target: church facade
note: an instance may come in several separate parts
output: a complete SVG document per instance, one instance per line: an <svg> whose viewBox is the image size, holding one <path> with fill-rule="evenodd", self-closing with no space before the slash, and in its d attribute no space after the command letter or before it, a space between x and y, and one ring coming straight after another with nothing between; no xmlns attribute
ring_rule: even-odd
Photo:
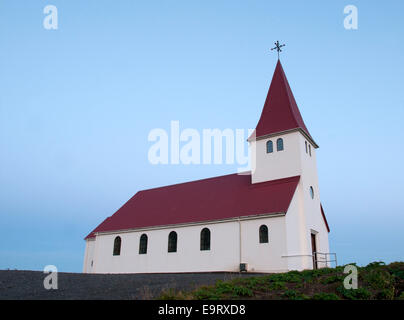
<svg viewBox="0 0 404 320"><path fill-rule="evenodd" d="M281 64L278 60L262 113L253 135L248 139L252 152L254 166L248 175L233 174L151 189L138 192L113 215L107 218L85 238L86 243L83 272L88 273L142 273L238 271L257 272L280 272L318 268L329 266L329 228L320 199L316 160L316 151L318 147L304 123Z"/></svg>

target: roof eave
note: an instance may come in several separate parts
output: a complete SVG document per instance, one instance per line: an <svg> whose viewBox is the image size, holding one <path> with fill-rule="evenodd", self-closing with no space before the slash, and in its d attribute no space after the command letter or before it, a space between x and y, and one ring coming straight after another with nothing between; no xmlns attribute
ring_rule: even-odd
<svg viewBox="0 0 404 320"><path fill-rule="evenodd" d="M247 140L249 142L253 141L257 141L269 138L276 136L290 133L299 131L305 138L311 142L311 143L316 149L320 147L319 146L302 128L298 127L299 128L295 128L278 132L268 134L259 136L254 138L255 137L250 136Z"/></svg>
<svg viewBox="0 0 404 320"><path fill-rule="evenodd" d="M188 222L172 224L160 225L144 227L139 227L124 229L110 230L94 232L93 237L84 240L88 240L94 238L99 235L103 235L112 234L133 232L148 231L159 229L177 228L182 227L190 226L211 224L224 223L232 222L240 220L247 220L267 218L271 218L284 216L287 214L284 212L276 212L272 213L268 213L249 215L229 218L225 219L209 220L193 222Z"/></svg>

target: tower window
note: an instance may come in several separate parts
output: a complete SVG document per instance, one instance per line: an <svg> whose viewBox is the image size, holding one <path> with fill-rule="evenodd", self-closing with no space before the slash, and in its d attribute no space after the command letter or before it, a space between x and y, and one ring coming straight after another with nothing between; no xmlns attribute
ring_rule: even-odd
<svg viewBox="0 0 404 320"><path fill-rule="evenodd" d="M117 236L114 241L113 254L114 256L119 255L120 255L121 247L121 238L118 236Z"/></svg>
<svg viewBox="0 0 404 320"><path fill-rule="evenodd" d="M284 139L281 138L277 139L277 151L281 151L285 149L284 148L283 140Z"/></svg>
<svg viewBox="0 0 404 320"><path fill-rule="evenodd" d="M259 243L268 243L268 227L265 225L261 225L259 229Z"/></svg>
<svg viewBox="0 0 404 320"><path fill-rule="evenodd" d="M313 200L314 198L314 190L312 186L310 186L310 195Z"/></svg>
<svg viewBox="0 0 404 320"><path fill-rule="evenodd" d="M142 234L140 238L139 247L139 254L146 254L147 252L147 250L148 238L146 234Z"/></svg>
<svg viewBox="0 0 404 320"><path fill-rule="evenodd" d="M175 231L171 231L168 238L168 252L177 252L177 233Z"/></svg>
<svg viewBox="0 0 404 320"><path fill-rule="evenodd" d="M270 139L268 142L267 140L266 147L267 153L272 153L273 151L273 143Z"/></svg>
<svg viewBox="0 0 404 320"><path fill-rule="evenodd" d="M311 157L311 145L309 145L309 154Z"/></svg>
<svg viewBox="0 0 404 320"><path fill-rule="evenodd" d="M306 140L305 142L305 150L307 154L308 152L308 145Z"/></svg>
<svg viewBox="0 0 404 320"><path fill-rule="evenodd" d="M203 228L200 235L200 249L201 251L206 250L210 250L210 230L207 228Z"/></svg>

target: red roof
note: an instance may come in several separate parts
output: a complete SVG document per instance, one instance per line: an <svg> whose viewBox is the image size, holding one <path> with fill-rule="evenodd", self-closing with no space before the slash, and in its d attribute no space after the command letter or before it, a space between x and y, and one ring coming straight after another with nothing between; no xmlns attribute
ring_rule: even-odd
<svg viewBox="0 0 404 320"><path fill-rule="evenodd" d="M282 66L280 60L278 60L267 96L262 112L261 116L255 130L256 138L299 128L304 131L313 142L314 142L303 120L295 100Z"/></svg>
<svg viewBox="0 0 404 320"><path fill-rule="evenodd" d="M300 176L293 177L252 184L250 175L231 174L212 178L141 191L137 193L113 215L105 220L85 238L94 237L96 232L104 232L187 223L211 221L266 214L286 213L296 189Z"/></svg>

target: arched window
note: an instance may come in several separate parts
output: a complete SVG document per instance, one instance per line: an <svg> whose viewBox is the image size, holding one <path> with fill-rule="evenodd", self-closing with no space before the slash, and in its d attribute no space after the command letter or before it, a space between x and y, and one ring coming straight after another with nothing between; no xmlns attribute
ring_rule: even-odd
<svg viewBox="0 0 404 320"><path fill-rule="evenodd" d="M147 252L147 248L148 238L146 234L142 234L140 238L139 247L139 254L146 254Z"/></svg>
<svg viewBox="0 0 404 320"><path fill-rule="evenodd" d="M311 145L309 145L309 154L311 157Z"/></svg>
<svg viewBox="0 0 404 320"><path fill-rule="evenodd" d="M259 242L262 243L268 243L268 229L266 225L261 225L259 229Z"/></svg>
<svg viewBox="0 0 404 320"><path fill-rule="evenodd" d="M200 250L210 250L210 230L207 228L203 228L200 235Z"/></svg>
<svg viewBox="0 0 404 320"><path fill-rule="evenodd" d="M120 255L121 247L121 238L118 236L117 236L114 241L113 254L114 255Z"/></svg>
<svg viewBox="0 0 404 320"><path fill-rule="evenodd" d="M168 238L168 252L177 252L177 233L175 231L171 231Z"/></svg>
<svg viewBox="0 0 404 320"><path fill-rule="evenodd" d="M306 140L305 142L305 150L307 154L308 152L308 145Z"/></svg>
<svg viewBox="0 0 404 320"><path fill-rule="evenodd" d="M268 142L267 140L266 147L267 151L265 152L269 153L272 153L273 151L273 143L270 139Z"/></svg>
<svg viewBox="0 0 404 320"><path fill-rule="evenodd" d="M277 139L277 151L281 151L285 149L284 148L283 140L284 139L281 138Z"/></svg>
<svg viewBox="0 0 404 320"><path fill-rule="evenodd" d="M314 198L314 190L312 186L310 186L310 195L313 200Z"/></svg>

